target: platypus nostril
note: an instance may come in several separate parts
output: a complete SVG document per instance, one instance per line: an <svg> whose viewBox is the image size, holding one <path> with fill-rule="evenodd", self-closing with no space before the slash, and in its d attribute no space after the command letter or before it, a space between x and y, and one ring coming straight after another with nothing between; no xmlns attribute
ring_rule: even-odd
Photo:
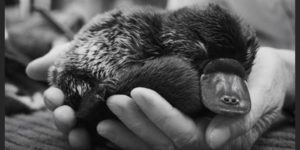
<svg viewBox="0 0 300 150"><path fill-rule="evenodd" d="M239 99L235 98L236 97L227 96L223 96L221 99L222 102L229 105L235 105L239 104Z"/></svg>

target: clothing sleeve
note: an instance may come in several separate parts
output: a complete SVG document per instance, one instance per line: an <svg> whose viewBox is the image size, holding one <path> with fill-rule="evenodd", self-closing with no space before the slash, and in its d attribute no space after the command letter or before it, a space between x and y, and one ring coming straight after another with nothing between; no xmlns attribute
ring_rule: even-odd
<svg viewBox="0 0 300 150"><path fill-rule="evenodd" d="M184 1L180 0L169 0L167 5L167 9L171 10L178 9L183 7L197 4L205 6L209 3L214 2L219 4L231 10L254 28L260 41L260 45L264 46L268 46L276 48L291 49L295 49L295 0L188 0Z"/></svg>

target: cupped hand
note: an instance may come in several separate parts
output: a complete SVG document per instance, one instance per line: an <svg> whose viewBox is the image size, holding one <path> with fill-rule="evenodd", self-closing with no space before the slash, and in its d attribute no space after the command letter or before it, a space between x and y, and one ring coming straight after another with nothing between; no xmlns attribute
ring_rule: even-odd
<svg viewBox="0 0 300 150"><path fill-rule="evenodd" d="M228 118L221 116L217 116L210 122L206 131L206 140L208 144L212 148L218 148L233 140L242 135L245 135L259 120L261 118L266 115L272 115L282 110L283 107L287 105L286 97L290 97L288 95L292 95L294 86L295 76L293 65L294 53L290 51L286 50L279 50L267 47L261 47L258 52L252 68L252 70L248 78L248 86L251 99L252 105L251 111L246 115L242 117L236 118Z"/></svg>
<svg viewBox="0 0 300 150"><path fill-rule="evenodd" d="M208 148L204 141L205 139L205 129L208 123L208 119L202 119L196 122L173 107L162 97L154 91L146 88L139 87L132 90L131 93L131 97L124 95L114 95L107 99L107 104L111 111L120 119L122 123L111 120L105 120L99 123L97 127L97 130L100 135L108 139L115 144L124 149L132 149L136 150L145 149L169 150L178 149L208 149Z"/></svg>
<svg viewBox="0 0 300 150"><path fill-rule="evenodd" d="M70 107L66 105L63 105L64 101L64 96L63 92L59 89L55 87L51 87L44 91L44 99L46 107L53 112L56 125L59 130L63 133L68 136L69 144L75 149L89 149L90 143L88 132L84 129L80 128L75 128L76 121L75 114L74 110ZM70 49L71 43L66 43L62 44L60 43L50 50L47 54L42 57L36 59L29 63L26 69L26 73L30 78L41 81L47 81L48 71L49 67L54 64L55 60L63 56L65 52L66 52Z"/></svg>
<svg viewBox="0 0 300 150"><path fill-rule="evenodd" d="M170 105L167 101L154 91L143 88L136 88L131 93L131 97L123 95L116 95L109 98L107 104L113 113L117 115L121 121L107 120L101 121L97 127L99 134L108 139L120 147L126 149L210 149L208 148L216 149L244 134L252 128L263 115L272 111L280 111L286 102L284 100L294 83L294 73L293 68L287 66L285 59L281 57L271 48L261 48L258 53L251 72L248 79L248 84L252 105L250 113L242 117L234 118L228 118L221 116L217 116L212 119L200 119L195 121L186 116ZM76 121L73 110L68 106L61 106L64 98L63 93L57 88L52 87L45 91L45 103L49 109L54 110L54 114L57 126L61 131L69 135L69 141L71 146L83 149L89 147L89 137L87 133L84 129L74 129L74 125ZM27 71L28 75L35 79L44 80L47 78L47 69L53 62L64 50L61 48L54 48L52 52L41 58L34 61L28 66Z"/></svg>
<svg viewBox="0 0 300 150"><path fill-rule="evenodd" d="M248 78L248 86L252 103L252 109L247 115L240 117L230 118L218 115L211 119L200 119L195 121L183 114L173 107L163 98L158 94L150 89L140 88L134 89L131 93L131 97L123 95L116 95L109 98L107 104L113 113L120 119L122 123L110 120L101 121L97 128L100 134L122 148L127 149L217 149L223 147L228 143L247 133L258 121L264 115L281 110L286 103L285 98L294 85L294 68L286 62L286 58L282 57L271 48L262 47L258 52L251 72ZM288 58L293 59L293 53L291 53Z"/></svg>

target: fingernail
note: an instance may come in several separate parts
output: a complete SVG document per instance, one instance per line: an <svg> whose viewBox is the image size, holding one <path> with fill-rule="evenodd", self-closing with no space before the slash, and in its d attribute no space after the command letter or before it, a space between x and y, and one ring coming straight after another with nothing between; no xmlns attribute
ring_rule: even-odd
<svg viewBox="0 0 300 150"><path fill-rule="evenodd" d="M112 140L115 139L115 135L114 133L109 131L109 126L105 123L102 122L98 124L100 125L97 126L97 130L98 134L99 134L104 137L110 139L108 140Z"/></svg>
<svg viewBox="0 0 300 150"><path fill-rule="evenodd" d="M143 95L145 91L145 88L139 87L135 88L131 91L131 97L135 97L136 99L140 99L144 98Z"/></svg>
<svg viewBox="0 0 300 150"><path fill-rule="evenodd" d="M51 111L55 111L53 110L57 107L53 102L52 104L52 100L51 102L47 97L47 96L44 95L44 102L48 110L49 109Z"/></svg>
<svg viewBox="0 0 300 150"><path fill-rule="evenodd" d="M229 140L230 136L230 130L227 128L217 128L210 132L209 137L208 136L207 142L210 147L210 148L215 149L221 147L223 145Z"/></svg>
<svg viewBox="0 0 300 150"><path fill-rule="evenodd" d="M116 115L122 114L122 107L120 107L116 104L115 104L114 100L113 103L111 99L108 99L107 101L107 105L110 110Z"/></svg>
<svg viewBox="0 0 300 150"><path fill-rule="evenodd" d="M54 87L51 87L46 90L45 89L43 96L44 94L44 101L46 105L47 108L52 111L59 106L61 106L63 104L64 100L64 95L61 90L58 89Z"/></svg>
<svg viewBox="0 0 300 150"><path fill-rule="evenodd" d="M122 117L125 112L126 112L127 102L129 97L125 97L120 95L116 95L112 96L108 98L106 103L108 107L113 113L119 117L121 116L119 115L122 115Z"/></svg>
<svg viewBox="0 0 300 150"><path fill-rule="evenodd" d="M75 114L74 110L70 107L65 105L63 105L54 110L53 114L54 116L55 122L58 128L59 129L63 132L66 133L70 131L73 126L74 128L76 121Z"/></svg>

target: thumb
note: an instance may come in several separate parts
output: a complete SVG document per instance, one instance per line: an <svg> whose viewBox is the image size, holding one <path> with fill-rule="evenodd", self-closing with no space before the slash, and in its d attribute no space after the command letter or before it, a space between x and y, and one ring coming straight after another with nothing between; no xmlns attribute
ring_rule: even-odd
<svg viewBox="0 0 300 150"><path fill-rule="evenodd" d="M227 118L223 116L218 116L214 117L208 126L206 133L206 142L211 148L215 149L220 147L250 130L258 121L261 117L269 112L274 111L274 109L280 109L283 104L285 94L285 90L281 88L285 87L280 80L285 78L279 70L279 73L277 67L281 68L276 55L270 51L260 50L257 54L253 67L248 79L248 87L251 100L251 109L249 113L243 116Z"/></svg>
<svg viewBox="0 0 300 150"><path fill-rule="evenodd" d="M70 49L71 45L70 43L67 43L60 45L53 48L45 55L41 57L34 60L28 64L26 70L26 74L31 78L36 80L43 81L47 80L48 72L48 68L52 65L53 65L56 60L63 55L64 55L64 53Z"/></svg>

